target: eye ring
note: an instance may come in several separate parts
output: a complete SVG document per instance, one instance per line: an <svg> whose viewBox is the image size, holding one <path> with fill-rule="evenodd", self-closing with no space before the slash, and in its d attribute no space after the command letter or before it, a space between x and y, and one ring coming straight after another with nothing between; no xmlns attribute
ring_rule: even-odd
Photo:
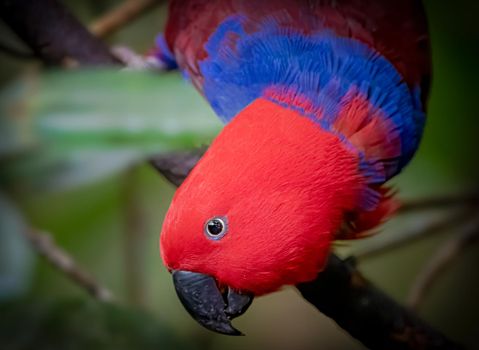
<svg viewBox="0 0 479 350"><path fill-rule="evenodd" d="M222 238L227 232L228 230L228 226L226 217L214 217L208 220L207 220L204 227L204 231L207 237L214 240L218 240Z"/></svg>

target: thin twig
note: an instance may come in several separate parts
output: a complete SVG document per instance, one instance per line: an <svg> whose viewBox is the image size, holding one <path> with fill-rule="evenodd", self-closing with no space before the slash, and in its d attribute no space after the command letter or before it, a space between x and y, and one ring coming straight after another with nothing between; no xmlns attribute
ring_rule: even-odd
<svg viewBox="0 0 479 350"><path fill-rule="evenodd" d="M112 34L116 31L122 28L137 18L141 15L155 6L159 5L163 1L157 0L126 0L117 7L91 23L89 27L90 31L95 35L102 38Z"/></svg>
<svg viewBox="0 0 479 350"><path fill-rule="evenodd" d="M355 257L358 259L368 259L391 251L412 243L420 239L443 232L446 229L452 227L467 218L471 214L468 212L460 211L426 220L422 220L416 224L416 226L400 233L391 234L389 240L379 240L375 241L373 237L368 245L354 252Z"/></svg>
<svg viewBox="0 0 479 350"><path fill-rule="evenodd" d="M126 173L124 189L125 220L124 245L125 281L125 286L129 302L137 306L145 306L146 302L145 273L144 259L145 227L145 217L138 191L138 169L133 166Z"/></svg>
<svg viewBox="0 0 479 350"><path fill-rule="evenodd" d="M402 205L398 212L400 214L410 213L411 212L421 210L438 209L446 207L461 205L472 206L479 206L479 190L468 191L468 192L445 195L427 198L414 199L410 200L405 200Z"/></svg>
<svg viewBox="0 0 479 350"><path fill-rule="evenodd" d="M20 49L16 48L0 42L0 52L2 52L10 56L12 56L16 58L23 59L27 60L36 58L34 54L30 52L21 51Z"/></svg>
<svg viewBox="0 0 479 350"><path fill-rule="evenodd" d="M436 252L426 264L416 278L409 293L407 300L407 304L413 309L417 310L424 300L434 284L442 275L462 254L466 250L473 244L479 242L479 219L476 217L471 221L457 234L443 244Z"/></svg>
<svg viewBox="0 0 479 350"><path fill-rule="evenodd" d="M99 300L105 302L111 301L113 297L112 293L107 289L96 282L92 276L91 276L78 265L71 256L60 247L56 245L51 235L32 229L24 231L26 236L32 244L35 250L55 267L76 284L87 291L90 295Z"/></svg>

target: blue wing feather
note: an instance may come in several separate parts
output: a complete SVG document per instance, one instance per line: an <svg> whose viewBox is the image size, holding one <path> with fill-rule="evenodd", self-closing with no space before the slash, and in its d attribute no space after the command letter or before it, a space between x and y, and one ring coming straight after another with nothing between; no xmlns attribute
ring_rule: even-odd
<svg viewBox="0 0 479 350"><path fill-rule="evenodd" d="M391 160L395 162L394 170L387 177L394 175L409 161L418 146L425 119L423 108L420 97L420 86L410 88L396 69L387 59L366 45L354 39L338 37L331 31L323 30L319 32L307 34L291 29L283 29L268 17L256 32L246 33L242 16L232 16L223 21L204 46L209 56L198 64L203 78L203 93L223 122L228 122L240 111L255 99L264 95L265 91L273 86L286 87L295 90L297 94L308 98L324 115L319 123L311 111L301 111L326 129L330 129L338 114L341 101L353 85L358 87L361 93L395 125L394 132L399 131L402 149L400 159Z"/></svg>

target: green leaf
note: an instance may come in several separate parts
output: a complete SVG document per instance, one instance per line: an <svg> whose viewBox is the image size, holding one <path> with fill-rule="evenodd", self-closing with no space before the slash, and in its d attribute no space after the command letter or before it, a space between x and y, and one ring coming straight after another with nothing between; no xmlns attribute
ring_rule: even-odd
<svg viewBox="0 0 479 350"><path fill-rule="evenodd" d="M3 349L35 349L39 350L46 349L142 349L194 349L198 348L191 339L185 339L157 319L144 312L136 311L117 305L85 300L57 300L53 301L39 300L21 300L14 302L0 304L0 343Z"/></svg>
<svg viewBox="0 0 479 350"><path fill-rule="evenodd" d="M26 183L36 189L57 190L74 187L109 176L143 160L150 155L180 149L186 149L209 143L221 128L221 124L201 96L177 74L160 74L140 72L101 70L84 71L52 71L39 76L31 75L13 84L0 93L0 159L3 159L0 180L5 185Z"/></svg>

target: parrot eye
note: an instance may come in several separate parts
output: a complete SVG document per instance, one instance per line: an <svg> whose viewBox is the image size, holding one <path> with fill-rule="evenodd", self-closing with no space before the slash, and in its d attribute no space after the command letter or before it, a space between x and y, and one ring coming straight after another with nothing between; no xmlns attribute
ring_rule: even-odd
<svg viewBox="0 0 479 350"><path fill-rule="evenodd" d="M212 239L217 240L221 238L226 234L227 230L227 222L226 218L222 217L216 217L207 221L205 225L205 233L208 237Z"/></svg>

